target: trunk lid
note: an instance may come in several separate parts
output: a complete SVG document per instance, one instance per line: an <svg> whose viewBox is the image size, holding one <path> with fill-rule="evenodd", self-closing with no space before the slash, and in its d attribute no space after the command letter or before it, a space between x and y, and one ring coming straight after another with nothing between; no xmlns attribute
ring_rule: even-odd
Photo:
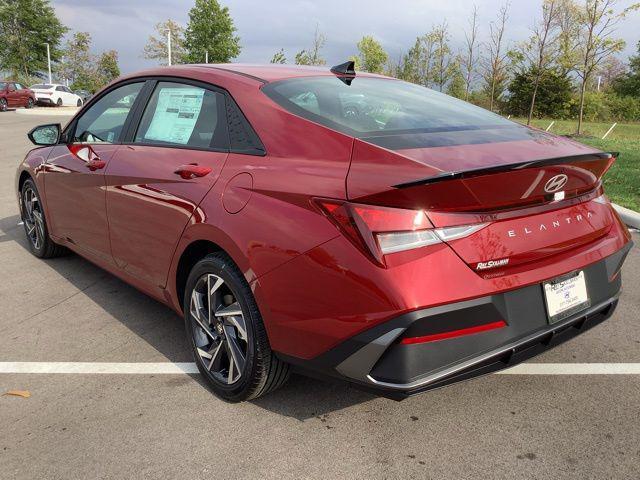
<svg viewBox="0 0 640 480"><path fill-rule="evenodd" d="M584 245L607 233L616 219L608 203L588 201L601 195L601 179L615 160L615 156L569 140L517 126L516 137L494 141L491 132L479 137L479 131L469 135L474 143L461 145L462 132L456 132L457 142L448 139L447 144L431 146L429 139L413 139L413 148L392 149L383 147L408 145L406 141L387 137L355 140L351 167L347 179L347 192L349 201L416 210L423 209L436 228L488 222L487 227L465 238L448 242L451 247L471 268L483 274L488 270L505 269L528 263Z"/></svg>

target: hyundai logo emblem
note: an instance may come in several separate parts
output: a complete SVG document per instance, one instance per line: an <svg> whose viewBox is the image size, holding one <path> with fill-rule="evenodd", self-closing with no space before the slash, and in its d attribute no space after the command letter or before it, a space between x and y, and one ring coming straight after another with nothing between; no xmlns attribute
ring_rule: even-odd
<svg viewBox="0 0 640 480"><path fill-rule="evenodd" d="M558 191L562 189L566 184L568 180L567 175L563 174L559 174L549 179L544 186L544 190L548 193L553 193Z"/></svg>

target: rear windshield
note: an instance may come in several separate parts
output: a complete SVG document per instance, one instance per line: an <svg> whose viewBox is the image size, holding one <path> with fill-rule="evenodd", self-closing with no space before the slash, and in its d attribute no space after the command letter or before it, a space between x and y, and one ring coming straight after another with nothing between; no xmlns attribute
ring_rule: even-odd
<svg viewBox="0 0 640 480"><path fill-rule="evenodd" d="M443 132L462 130L471 130L500 127L513 127L514 123L479 107L418 85L396 80L376 78L355 78L351 81L329 76L290 79L266 85L262 90L276 102L291 112L348 134L361 137L383 134Z"/></svg>
<svg viewBox="0 0 640 480"><path fill-rule="evenodd" d="M30 87L32 89L49 89L53 88L53 85L43 84L37 84Z"/></svg>

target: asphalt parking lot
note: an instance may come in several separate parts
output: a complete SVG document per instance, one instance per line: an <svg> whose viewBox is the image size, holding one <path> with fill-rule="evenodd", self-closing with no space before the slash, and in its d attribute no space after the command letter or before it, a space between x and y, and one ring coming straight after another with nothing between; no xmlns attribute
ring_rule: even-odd
<svg viewBox="0 0 640 480"><path fill-rule="evenodd" d="M559 375L493 375L434 391L400 402L378 398L349 387L296 376L285 387L264 399L242 404L227 404L213 397L196 374L162 374L0 373L0 479L259 478L608 479L640 479L640 374ZM30 147L25 133L37 124L58 122L66 118L8 112L0 115L0 367L4 362L171 363L191 362L180 319L171 311L76 255L43 262L30 255L19 219L13 184L16 166ZM635 246L623 271L625 287L619 308L611 320L531 362L562 364L589 363L640 364L640 249ZM11 390L29 391L29 398L1 394Z"/></svg>

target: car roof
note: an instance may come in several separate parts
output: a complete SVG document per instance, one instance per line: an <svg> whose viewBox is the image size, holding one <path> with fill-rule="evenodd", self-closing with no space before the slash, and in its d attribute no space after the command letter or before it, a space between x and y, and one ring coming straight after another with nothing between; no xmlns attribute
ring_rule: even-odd
<svg viewBox="0 0 640 480"><path fill-rule="evenodd" d="M259 64L237 63L228 63L226 64L197 64L177 65L166 67L161 67L134 73L125 76L125 78L130 78L142 76L156 76L169 75L188 76L190 71L201 73L207 70L214 71L219 74L223 72L232 75L240 75L244 77L253 79L258 82L263 83L267 83L285 79L293 78L317 76L334 76L329 66L307 66L280 64ZM390 78L380 75L363 72L357 72L356 76L363 77L369 77Z"/></svg>

